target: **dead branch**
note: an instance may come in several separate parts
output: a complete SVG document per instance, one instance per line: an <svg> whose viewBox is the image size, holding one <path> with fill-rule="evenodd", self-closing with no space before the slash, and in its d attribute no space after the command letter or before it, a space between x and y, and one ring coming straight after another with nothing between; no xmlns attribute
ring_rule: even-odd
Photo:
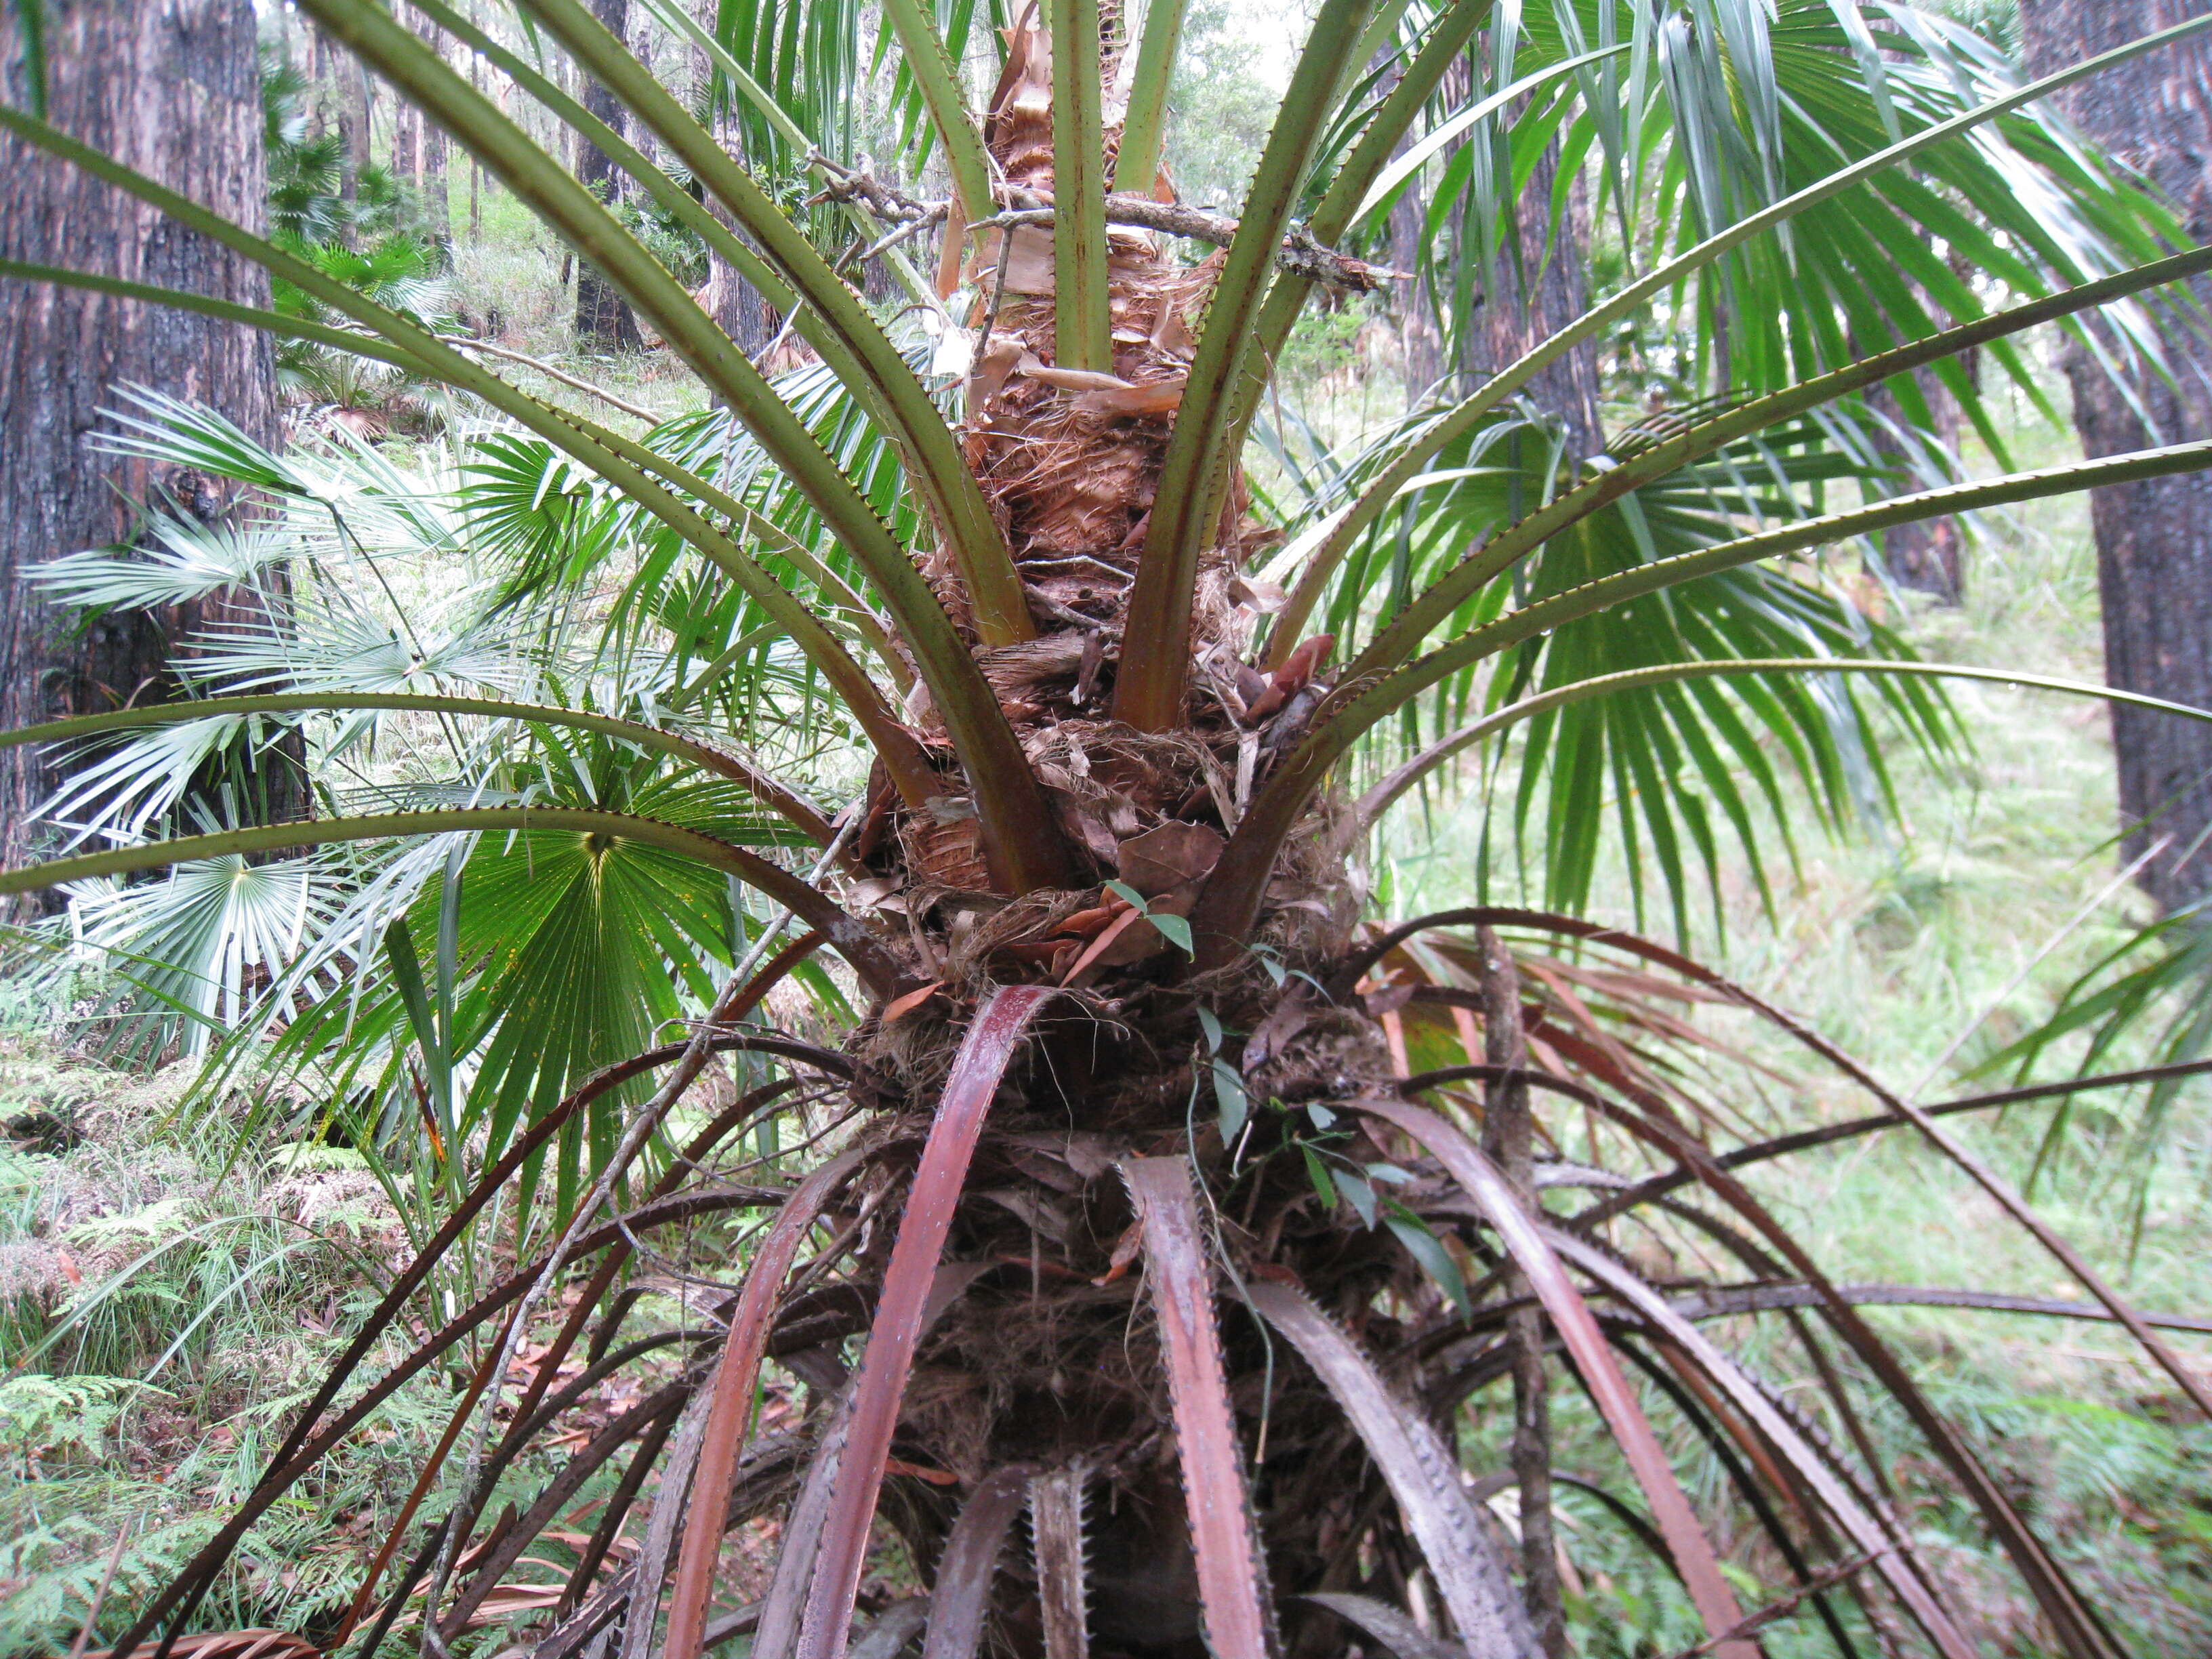
<svg viewBox="0 0 2212 1659"><path fill-rule="evenodd" d="M1389 280L1403 280L1407 275L1326 247L1301 226L1292 226L1277 252L1275 264L1287 274L1335 289L1357 292L1374 291ZM1138 194L1111 193L1105 198L1108 222L1193 240L1223 247L1229 246L1238 229L1238 221L1179 204L1164 203ZM1050 197L1040 192L1009 187L1000 191L1009 210L986 223L1049 225L1053 218Z"/></svg>
<svg viewBox="0 0 2212 1659"><path fill-rule="evenodd" d="M858 167L848 167L817 155L807 158L826 175L827 182L808 204L832 201L855 205L893 227L879 247L943 222L949 214L950 202L923 200L878 177L865 157ZM1403 280L1407 275L1324 246L1302 226L1293 226L1278 252L1275 264L1286 273L1337 290L1372 292L1389 280ZM1113 192L1105 198L1108 222L1227 247L1238 230L1237 220L1176 203L1163 203L1141 195ZM1008 185L996 191L1002 211L975 227L1050 226L1054 219L1050 193Z"/></svg>

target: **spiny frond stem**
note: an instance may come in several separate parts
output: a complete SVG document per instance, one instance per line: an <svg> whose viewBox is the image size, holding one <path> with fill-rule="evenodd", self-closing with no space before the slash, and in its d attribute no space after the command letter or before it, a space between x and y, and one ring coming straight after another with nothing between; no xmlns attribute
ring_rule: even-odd
<svg viewBox="0 0 2212 1659"><path fill-rule="evenodd" d="M824 592L872 649L902 695L913 684L912 672L891 641L880 617L839 577L774 522L640 442L531 397L424 333L428 351L409 351L374 333L329 325L192 293L0 259L0 276L72 286L231 320L283 337L301 339L372 359L477 396L630 494L708 560L721 568L785 628L843 699L911 805L920 807L938 787L937 777L910 733L893 718L878 692L834 637L732 542L672 495L626 469L632 465L684 490L761 540ZM678 711L708 688L702 677L665 705ZM413 337L404 320L392 313L389 324L402 339ZM289 270L271 252L262 262L281 276ZM380 313L364 301L355 307L364 317Z"/></svg>
<svg viewBox="0 0 2212 1659"><path fill-rule="evenodd" d="M1929 1118L1938 1118L2106 1089L2174 1081L2212 1072L2212 1059L2157 1066L2124 1073L2077 1078L2054 1083L2024 1086L1939 1103L1923 1109ZM1732 1170L1866 1134L1910 1127L1905 1121L1887 1113L1784 1135L1719 1155L1715 1161L1723 1170ZM1696 1171L1682 1169L1656 1177L1602 1200L1572 1218L1573 1226L1584 1230L1636 1206L1696 1182ZM2112 1318L2109 1310L2092 1310L2086 1316ZM2154 1326L2160 1322L2158 1316L2141 1316Z"/></svg>
<svg viewBox="0 0 2212 1659"><path fill-rule="evenodd" d="M868 928L801 878L757 854L705 834L647 817L553 806L438 809L247 827L64 858L0 872L0 895L39 890L73 881L164 867L193 860L462 831L516 832L546 831L639 841L721 869L783 904L823 932L874 996L895 995L906 976L900 964Z"/></svg>
<svg viewBox="0 0 2212 1659"><path fill-rule="evenodd" d="M875 684L813 615L721 531L655 480L663 477L742 524L757 518L720 491L640 443L530 396L438 339L409 318L377 304L299 258L52 127L0 106L0 126L133 195L256 263L383 339L374 349L367 342L350 348L467 391L514 419L631 496L724 572L786 628L862 726L908 800L918 808L942 787L914 735L889 709ZM132 295L248 322L276 333L344 344L344 331L301 325L280 316L198 296L133 285ZM44 279L120 292L115 283L63 271L40 271ZM933 599L930 608L948 636L951 632Z"/></svg>
<svg viewBox="0 0 2212 1659"><path fill-rule="evenodd" d="M863 725L910 804L921 805L943 790L912 732L888 712L878 690L828 631L726 536L637 469L669 476L683 470L632 441L527 397L398 313L377 305L279 248L43 123L0 107L0 125L107 180L247 257L398 345L402 352L431 366L436 376L483 397L625 490L729 573L792 632ZM996 699L904 550L808 434L802 447L827 469L827 501L853 508L859 517L833 511L830 521L870 574L916 658L970 782L995 880L1015 893L1063 883L1071 868L1064 839ZM775 421L796 423L789 409L760 381ZM685 485L711 501L720 493L685 475ZM587 196L580 212L604 219L605 211ZM404 30L403 53L422 46Z"/></svg>
<svg viewBox="0 0 2212 1659"><path fill-rule="evenodd" d="M724 1022L734 1017L750 987L745 975L733 972L659 1088L637 1112L588 1194L574 1212L502 1332L490 1398L501 1400L517 1351L526 1334L531 1311L550 1289L591 1222L609 1202L629 1170L671 1111L704 1069ZM461 1521L447 1528L424 1601L423 1644L444 1650L446 1637L459 1632L440 1629L437 1605L468 1531L495 1478L495 1471L484 1469L484 1455L495 1425L495 1413L483 1413L461 1474L461 1490L450 1513Z"/></svg>
<svg viewBox="0 0 2212 1659"><path fill-rule="evenodd" d="M523 1293L543 1262L535 1263L486 1292L346 1406L317 1433L321 1417L439 1259L457 1242L468 1223L574 1115L615 1087L681 1057L690 1044L666 1046L605 1067L538 1121L479 1181L391 1289L297 1418L254 1487L218 1531L140 1612L115 1649L129 1654L158 1623L169 1620L161 1649L171 1646L217 1572L255 1521L393 1394L459 1340ZM716 1052L763 1052L846 1076L843 1058L783 1039L722 1035L712 1039ZM575 1254L622 1243L625 1227L610 1224L576 1242ZM752 1188L738 1196L738 1204L781 1202L787 1193ZM678 1201L665 1212L673 1219L702 1207L696 1199ZM430 1552L426 1551L416 1571L428 1567ZM706 1202L729 1206L729 1200L717 1198Z"/></svg>
<svg viewBox="0 0 2212 1659"><path fill-rule="evenodd" d="M613 90L640 124L659 138L758 244L762 253L860 371L859 392L901 449L916 492L927 503L962 579L978 630L987 644L1006 644L1035 636L1010 551L949 427L907 362L861 301L757 181L579 0L520 0L520 3L561 40L580 66Z"/></svg>
<svg viewBox="0 0 2212 1659"><path fill-rule="evenodd" d="M1641 565L1538 600L1443 645L1396 672L1341 684L1322 706L1308 734L1257 794L1200 895L1192 916L1201 971L1234 958L1257 918L1261 896L1280 850L1336 763L1364 734L1427 688L1498 653L1575 621L1692 580L1918 520L2212 466L2212 440L1922 492Z"/></svg>
<svg viewBox="0 0 2212 1659"><path fill-rule="evenodd" d="M1466 556L1394 617L1346 671L1351 678L1402 663L1466 599L1558 533L1633 490L1719 450L1729 442L1916 368L2158 286L2189 279L2212 268L2212 249L2198 248L2109 276L1893 349L1735 406L1629 456L1503 530ZM1327 578L1350 544L1332 534L1309 565L1278 622L1273 641L1285 652L1297 636Z"/></svg>
<svg viewBox="0 0 2212 1659"><path fill-rule="evenodd" d="M2131 58L2212 27L2212 14L2174 25L1978 105L1891 144L1711 234L1695 246L1658 266L1528 350L1455 405L1443 410L1376 477L1329 531L1322 551L1357 538L1445 447L1470 433L1549 365L1751 240L1921 152Z"/></svg>
<svg viewBox="0 0 2212 1659"><path fill-rule="evenodd" d="M1098 0L1044 0L1052 55L1052 107L1055 187L1062 208L1054 238L1055 362L1061 368L1111 373L1113 367L1106 220Z"/></svg>
<svg viewBox="0 0 2212 1659"><path fill-rule="evenodd" d="M1115 191L1146 191L1152 188L1158 174L1168 106L1188 0L1150 0L1145 8L1142 36L1139 42L1111 188Z"/></svg>
<svg viewBox="0 0 2212 1659"><path fill-rule="evenodd" d="M1253 330L1305 176L1332 112L1346 55L1374 9L1373 0L1323 0L1264 149L1238 226L1206 310L1204 326L1162 466L1156 504L1150 516L1127 609L1127 632L1115 685L1114 716L1143 731L1166 731L1182 724L1191 656L1190 630L1200 555L1214 538L1236 465L1231 437Z"/></svg>
<svg viewBox="0 0 2212 1659"><path fill-rule="evenodd" d="M994 884L1015 894L1062 884L1071 873L1071 857L1056 819L991 689L905 547L794 411L668 273L590 192L556 166L517 126L412 33L374 9L356 9L335 0L302 0L327 28L429 110L537 213L602 268L611 283L659 327L671 345L729 404L865 570L908 645L969 775Z"/></svg>
<svg viewBox="0 0 2212 1659"><path fill-rule="evenodd" d="M989 198L991 167L981 131L965 98L932 8L921 0L885 0L884 9L891 24L940 144L963 218L980 218Z"/></svg>

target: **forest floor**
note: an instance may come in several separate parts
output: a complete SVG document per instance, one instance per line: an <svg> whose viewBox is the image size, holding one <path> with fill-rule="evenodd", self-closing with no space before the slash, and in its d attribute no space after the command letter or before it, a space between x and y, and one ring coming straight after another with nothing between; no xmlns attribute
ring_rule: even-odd
<svg viewBox="0 0 2212 1659"><path fill-rule="evenodd" d="M406 1243L403 1219L360 1161L337 1149L283 1150L220 1113L177 1115L185 1067L150 1078L112 1069L55 1039L52 1010L20 1001L0 1010L0 1659L64 1648L110 1572L112 1608L155 1583L211 1529ZM1975 1091L1974 1068L2048 1015L2068 984L2147 918L2137 895L2114 884L2112 771L2101 704L1967 684L1951 691L1972 749L1940 763L1895 749L1896 805L1835 840L1801 830L1796 860L1771 869L1771 915L1740 859L1723 869L1723 933L1698 941L1705 954L1925 1101ZM1900 1306L1872 1312L2138 1654L2212 1652L2212 1429L2185 1421L2166 1389L2108 1324ZM2185 1089L2149 1152L2138 1155L2135 1097L2077 1105L2036 1170L2052 1111L2041 1104L1960 1127L1962 1138L2034 1196L2056 1224L2144 1307L2180 1314L2212 1311L2212 1255L2200 1248L2212 1164L2212 1088ZM1988 1200L1924 1147L1892 1133L1765 1166L1753 1182L1840 1280L1979 1288L2075 1300L2078 1292ZM443 1382L402 1392L331 1467L261 1528L207 1619L217 1624L301 1623L343 1602L442 1425ZM2100 678L2094 572L2083 504L2063 501L1987 520L1972 548L1966 605L1891 611L1926 657ZM1961 1613L1992 1653L2037 1653L2029 1606L1959 1499L1929 1475L1903 1422L1872 1427ZM1566 1498L1578 1647L1588 1655L1668 1654L1698 1639L1680 1599L1594 1510ZM1373 873L1379 901L1399 915L1468 902L1479 801L1473 792L1404 818ZM1723 1016L1698 1018L1781 1074L1753 1109L1793 1127L1864 1114L1870 1103ZM508 298L511 338L557 337L561 297L484 254L463 283ZM637 363L585 364L620 393L659 405L674 387ZM1315 398L1341 397L1350 338L1316 343ZM1830 1651L1809 1616L1774 1626L1775 1657ZM2023 465L2059 458L2066 440L2023 416L2016 423ZM1601 893L1600 919L1635 924L1627 882L1617 875ZM1805 1384L1778 1340L1765 1351L1785 1393ZM1717 1495L1724 1476L1682 1446L1697 1491ZM2212 1340L2177 1338L2176 1346L2212 1369ZM1563 1439L1571 1455L1580 1429L1566 1401ZM1320 426L1359 416L1350 409L1312 411Z"/></svg>

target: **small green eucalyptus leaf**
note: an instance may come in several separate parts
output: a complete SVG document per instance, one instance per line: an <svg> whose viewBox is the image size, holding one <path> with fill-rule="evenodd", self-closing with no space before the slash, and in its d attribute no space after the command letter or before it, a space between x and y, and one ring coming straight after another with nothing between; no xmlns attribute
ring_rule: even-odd
<svg viewBox="0 0 2212 1659"><path fill-rule="evenodd" d="M1364 1177L1347 1170L1332 1169L1330 1174L1338 1190L1358 1214L1365 1226L1370 1230L1377 1224L1379 1212L1376 1196L1372 1188Z"/></svg>
<svg viewBox="0 0 2212 1659"><path fill-rule="evenodd" d="M1153 914L1149 916L1150 921L1170 942L1188 955L1194 955L1194 937L1189 922L1183 917L1164 914Z"/></svg>
<svg viewBox="0 0 2212 1659"><path fill-rule="evenodd" d="M1221 1048L1224 1033L1220 1019L1210 1010L1200 1006L1196 1012L1209 1054L1218 1054Z"/></svg>
<svg viewBox="0 0 2212 1659"><path fill-rule="evenodd" d="M1328 1168L1310 1146L1300 1143L1299 1148L1311 1183L1325 1211L1333 1212L1340 1200Z"/></svg>
<svg viewBox="0 0 2212 1659"><path fill-rule="evenodd" d="M1329 1108L1317 1103L1309 1103L1305 1109L1310 1119L1316 1129L1328 1129L1336 1121L1336 1114Z"/></svg>
<svg viewBox="0 0 2212 1659"><path fill-rule="evenodd" d="M1217 1059L1212 1062L1212 1070L1224 1142L1232 1145L1249 1116L1249 1101L1241 1079L1234 1068L1226 1062Z"/></svg>
<svg viewBox="0 0 2212 1659"><path fill-rule="evenodd" d="M1148 902L1145 896L1132 886L1123 881L1113 880L1105 884L1108 890L1120 896L1141 913L1148 910Z"/></svg>

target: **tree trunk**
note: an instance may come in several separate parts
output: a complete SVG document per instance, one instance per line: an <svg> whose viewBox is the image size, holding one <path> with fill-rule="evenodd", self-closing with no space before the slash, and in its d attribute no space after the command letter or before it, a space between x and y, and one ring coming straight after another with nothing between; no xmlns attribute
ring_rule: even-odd
<svg viewBox="0 0 2212 1659"><path fill-rule="evenodd" d="M1409 405L1426 400L1445 373L1444 336L1436 298L1427 282L1416 280L1400 286L1397 302L1405 392ZM1392 207L1388 222L1389 264L1401 270L1417 271L1422 268L1424 246L1427 234L1425 210L1418 192L1407 192ZM1470 59L1462 57L1447 70L1437 96L1448 109L1465 101L1470 78ZM1417 140L1411 132L1395 147L1394 157L1403 155Z"/></svg>
<svg viewBox="0 0 2212 1659"><path fill-rule="evenodd" d="M630 308L588 261L580 261L577 275L575 328L579 348L602 352L637 350L642 343ZM611 204L619 198L623 176L611 160L592 144L580 145L578 178ZM625 107L597 81L588 81L581 93L584 107L618 133L627 133ZM599 21L619 38L628 40L629 0L592 0L592 10Z"/></svg>
<svg viewBox="0 0 2212 1659"><path fill-rule="evenodd" d="M424 124L422 115L410 102L402 100L395 105L392 125L392 171L396 185L419 191L421 182L419 134Z"/></svg>
<svg viewBox="0 0 2212 1659"><path fill-rule="evenodd" d="M361 171L373 161L373 88L367 67L359 60L343 52L332 52L338 64L340 94L338 124L343 156L341 171L341 196L349 207L359 201Z"/></svg>
<svg viewBox="0 0 2212 1659"><path fill-rule="evenodd" d="M410 118L409 173L417 194L422 216L434 240L442 249L451 240L450 209L447 182L447 138L443 129L409 104L404 106ZM415 30L442 58L447 48L442 31L410 7L405 13Z"/></svg>
<svg viewBox="0 0 2212 1659"><path fill-rule="evenodd" d="M757 359L777 334L781 319L754 288L740 280L734 267L710 249L708 258L708 278L703 303L717 325L747 356ZM718 114L714 126L717 139L729 154L742 158L738 125L726 113ZM717 202L712 204L717 218L735 231L734 222L726 208Z"/></svg>
<svg viewBox="0 0 2212 1659"><path fill-rule="evenodd" d="M273 441L277 427L271 349L267 337L248 328L70 289L0 283L0 434L9 458L0 481L0 727L158 698L170 649L186 635L225 613L222 601L101 617L80 634L26 582L28 568L72 551L127 540L133 528L128 501L167 492L204 516L228 505L204 478L103 456L87 443L129 386L210 404L258 440ZM47 7L49 114L61 129L256 229L264 219L265 186L252 0L73 0ZM270 291L261 271L70 166L0 136L0 173L10 180L9 210L0 215L0 258L82 270L266 307ZM50 758L20 747L0 753L0 864L20 864L33 844L32 810L57 781ZM9 64L11 101L25 102L19 62Z"/></svg>
<svg viewBox="0 0 2212 1659"><path fill-rule="evenodd" d="M1559 167L1557 144L1547 149L1525 190L1509 208L1509 229L1497 257L1483 270L1468 223L1465 198L1454 207L1451 234L1456 242L1453 291L1440 295L1417 283L1408 286L1402 319L1407 391L1417 398L1434 386L1448 367L1463 379L1484 379L1577 318L1587 308L1589 226L1587 192L1578 178L1571 188L1569 216L1555 228L1547 209ZM1584 342L1534 377L1520 395L1566 427L1570 464L1602 447L1596 346ZM1401 269L1419 268L1424 215L1410 197L1394 210L1390 221L1392 259ZM1437 96L1446 109L1461 107L1474 95L1479 59L1473 52L1445 73Z"/></svg>
<svg viewBox="0 0 2212 1659"><path fill-rule="evenodd" d="M1964 597L1963 540L1956 518L1946 517L1895 526L1881 533L1881 558L1887 577L1901 588L1932 595L1942 603L1956 605ZM1904 494L1953 482L1940 457L1915 453L1906 443L1882 432L1876 436L1877 449L1900 473L1894 492ZM1925 369L1913 372L1933 425L1927 435L1945 455L1955 455L1960 435L1961 411L1958 400L1937 374ZM1905 415L1896 397L1884 387L1876 387L1868 397L1872 411L1903 426Z"/></svg>
<svg viewBox="0 0 2212 1659"><path fill-rule="evenodd" d="M1486 286L1481 338L1490 370L1504 368L1582 314L1589 303L1587 264L1589 230L1587 190L1578 175L1569 189L1569 213L1554 227L1548 209L1559 165L1557 143L1547 148L1525 188L1510 207L1510 232ZM1595 343L1584 342L1534 375L1521 394L1544 413L1565 423L1570 463L1592 454L1603 447Z"/></svg>
<svg viewBox="0 0 2212 1659"><path fill-rule="evenodd" d="M2197 706L2212 705L2212 476L2197 472L2100 490L2092 495L2109 684ZM2097 75L2063 95L2068 112L2090 137L2139 173L2177 208L2191 245L2212 238L2212 44L2201 35ZM2135 857L2161 836L2172 844L2144 869L2141 883L2168 910L2191 902L2212 889L2212 854L2197 849L2212 828L2212 732L2191 722L2116 705L2112 716L2127 857ZM2069 349L2066 362L2081 446L2090 458L2212 436L2212 357L2199 321L2170 309L2153 312L2172 380L2142 365L2126 387L2113 384L2083 349ZM2040 75L2212 9L2212 0L2025 0L2022 9L2030 70ZM2199 304L2212 307L2212 281L2195 284ZM2148 427L2129 404L2131 393L2152 419Z"/></svg>

